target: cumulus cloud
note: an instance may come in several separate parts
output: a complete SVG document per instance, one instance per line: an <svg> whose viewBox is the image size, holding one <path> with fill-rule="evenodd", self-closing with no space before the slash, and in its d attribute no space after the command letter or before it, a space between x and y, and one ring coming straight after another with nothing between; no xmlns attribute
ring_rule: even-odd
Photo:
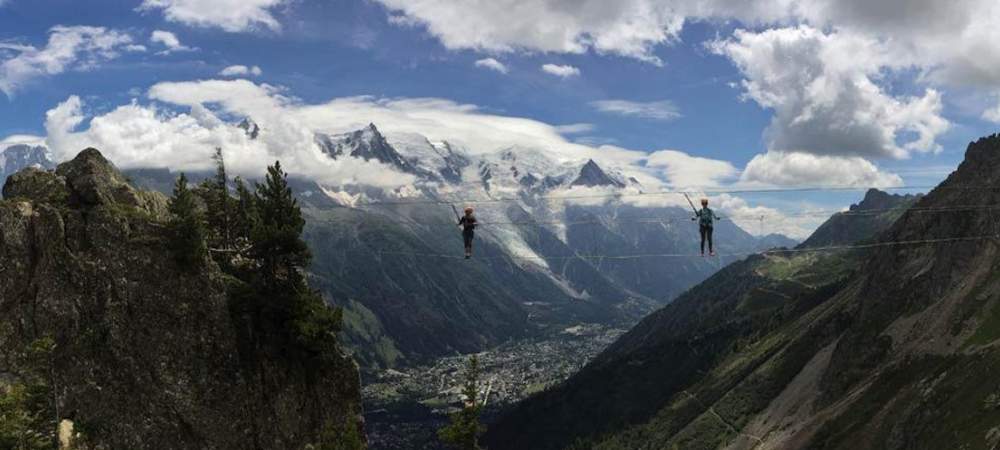
<svg viewBox="0 0 1000 450"><path fill-rule="evenodd" d="M150 42L161 45L166 48L159 54L167 54L175 52L193 51L197 49L189 47L182 44L177 36L172 32L160 30L155 30L151 33Z"/></svg>
<svg viewBox="0 0 1000 450"><path fill-rule="evenodd" d="M245 32L260 29L266 29L280 32L281 26L273 14L273 10L288 0L145 0L137 9L141 11L161 11L167 20L197 27L218 28L228 32Z"/></svg>
<svg viewBox="0 0 1000 450"><path fill-rule="evenodd" d="M376 162L368 162L353 158L330 159L315 145L313 131L303 126L285 113L295 111L295 105L267 85L258 86L243 80L174 85L155 85L148 97L177 106L190 106L189 113L174 113L154 105L142 105L135 102L91 118L87 129L77 130L86 118L84 104L79 97L73 96L48 112L46 121L47 143L57 161L72 158L80 149L91 146L101 149L108 157L121 167L166 167L178 170L205 170L210 168L210 155L214 148L221 147L233 172L250 176L259 176L267 165L279 159L290 173L330 184L362 184L381 187L396 187L413 183L413 177ZM233 126L220 118L218 114L242 114L251 109L257 114L254 118L267 132L260 135L258 139L250 139L243 130ZM219 105L214 111L200 102Z"/></svg>
<svg viewBox="0 0 1000 450"><path fill-rule="evenodd" d="M606 100L591 102L591 106L601 112L626 116L665 121L673 120L681 116L678 109L674 103L669 101L639 102L624 100L613 100Z"/></svg>
<svg viewBox="0 0 1000 450"><path fill-rule="evenodd" d="M219 72L220 76L228 77L245 76L259 76L263 73L261 67L255 66L250 67L243 65L233 65L225 68Z"/></svg>
<svg viewBox="0 0 1000 450"><path fill-rule="evenodd" d="M662 150L649 154L646 166L661 170L670 184L676 187L718 187L724 182L731 181L739 174L739 170L729 162L725 161L692 156L684 152L673 150Z"/></svg>
<svg viewBox="0 0 1000 450"><path fill-rule="evenodd" d="M473 154L491 153L514 146L543 149L558 162L581 161L592 158L601 163L616 165L630 165L645 159L646 153L612 146L593 147L567 141L562 133L566 130L543 122L525 118L490 114L482 111L475 105L461 104L439 98L381 98L362 96L335 99L322 104L303 106L297 115L298 119L313 129L330 133L341 133L361 128L375 122L380 128L399 133L414 133L424 135L433 142L446 141L459 145Z"/></svg>
<svg viewBox="0 0 1000 450"><path fill-rule="evenodd" d="M892 55L893 66L918 70L920 80L940 86L1000 89L1000 38L1000 3L993 0L764 0L749 2L742 0L584 0L569 2L562 0L541 0L529 2L510 0L483 2L476 0L375 0L389 8L391 22L401 25L423 27L448 49L469 49L492 52L583 53L589 51L635 58L657 64L663 63L655 54L656 47L676 43L685 23L695 21L737 21L754 30L802 25L829 31L836 38L850 35L861 36L879 44L872 48L856 47L858 59L869 60L872 52ZM790 59L808 55L788 54Z"/></svg>
<svg viewBox="0 0 1000 450"><path fill-rule="evenodd" d="M7 50L0 53L0 90L10 97L27 84L42 77L59 74L69 70L86 70L95 68L102 62L117 58L123 52L141 50L134 45L131 37L125 33L100 27L76 26L57 26L50 29L48 41L45 47L39 48L29 45L0 42L0 50Z"/></svg>
<svg viewBox="0 0 1000 450"><path fill-rule="evenodd" d="M986 110L982 115L982 119L996 123L1000 123L1000 95L997 95L997 103L996 107Z"/></svg>
<svg viewBox="0 0 1000 450"><path fill-rule="evenodd" d="M241 79L159 83L148 89L149 105L135 101L96 115L88 115L85 104L78 96L71 97L46 113L46 143L57 162L68 159L87 146L97 147L122 168L159 167L190 171L211 169L210 157L215 147L222 147L232 173L258 177L266 165L278 159L294 175L308 177L330 186L359 184L407 190L416 179L382 164L350 158L329 159L314 143L315 132L338 133L356 130L373 122L391 136L417 132L432 142L446 141L475 155L491 154L513 147L537 149L560 164L581 164L590 158L618 177L637 179L642 187L629 186L624 193L664 190L673 187L702 187L727 186L740 173L731 163L694 156L677 150L663 150L651 154L608 145L596 147L568 141L562 134L588 131L589 124L555 126L534 120L486 113L476 106L432 98L403 98L347 97L310 105L289 95L283 88ZM681 196L631 196L622 199L639 207L686 206ZM734 216L761 209L724 194L710 197L723 213ZM771 226L762 232L780 231L799 237L807 229L775 212L780 230ZM263 129L257 139L250 139L244 131L232 125L235 119L251 116ZM37 142L40 137L11 137L2 142L28 141ZM580 188L576 188L558 194L575 194Z"/></svg>
<svg viewBox="0 0 1000 450"><path fill-rule="evenodd" d="M578 68L570 65L566 65L544 64L541 68L544 72L563 78L567 78L579 76L581 72Z"/></svg>
<svg viewBox="0 0 1000 450"><path fill-rule="evenodd" d="M477 67L490 69L503 74L507 74L509 70L507 66L494 58L483 58L485 59L480 59L475 62L475 66Z"/></svg>
<svg viewBox="0 0 1000 450"><path fill-rule="evenodd" d="M397 186L413 183L413 178L382 165L351 159L332 161L314 144L314 133L341 133L356 130L373 123L392 133L419 133L434 141L448 141L474 154L485 154L516 146L544 149L548 156L560 163L595 160L604 166L618 168L626 175L635 177L649 188L657 188L658 182L649 169L640 164L646 157L646 153L607 145L596 147L570 142L561 133L582 132L589 127L579 124L560 127L529 119L488 114L474 106L433 98L390 99L370 97L348 97L317 104L306 104L286 95L283 89L242 79L159 83L149 88L147 96L154 104L131 103L89 119L87 129L77 129L86 121L85 104L77 97L72 97L48 112L46 121L47 143L57 160L66 160L86 146L98 147L121 167L167 167L183 170L207 169L210 162L207 157L216 146L225 149L228 162L236 173L259 174L266 164L280 158L290 171L325 183L339 185L356 183L380 186ZM264 130L256 140L248 139L243 131L231 125L234 118L252 117Z"/></svg>
<svg viewBox="0 0 1000 450"><path fill-rule="evenodd" d="M831 213L828 209L822 209L810 204L803 204L795 205L794 213L790 215L787 207L782 209L761 205L752 205L743 198L729 194L707 195L715 209L744 230L756 236L762 236L774 233L779 233L794 239L804 240L821 224L828 219Z"/></svg>
<svg viewBox="0 0 1000 450"><path fill-rule="evenodd" d="M936 138L948 129L950 123L941 116L941 96L936 90L929 89L920 97L897 98L888 94L874 80L883 69L898 67L891 53L881 48L881 42L862 36L839 32L826 32L806 26L753 32L738 30L732 39L712 43L713 51L731 58L746 77L742 83L746 97L775 112L765 134L769 151L805 152L821 155L861 156L871 158L904 158L914 151L923 152L940 151ZM914 137L900 143L903 134Z"/></svg>
<svg viewBox="0 0 1000 450"><path fill-rule="evenodd" d="M756 156L748 163L741 177L741 181L748 184L779 185L884 187L902 186L903 182L898 175L881 171L876 165L861 157L825 156L799 152L768 152Z"/></svg>
<svg viewBox="0 0 1000 450"><path fill-rule="evenodd" d="M401 25L423 27L450 49L470 49L495 52L508 52L521 50L568 53L583 53L589 50L631 57L659 64L660 60L653 54L654 46L675 39L683 24L683 18L675 14L671 9L651 0L627 0L610 2L603 0L585 0L570 2L563 0L542 0L527 2L516 0L502 0L487 2L472 0L377 0L392 11L392 22Z"/></svg>

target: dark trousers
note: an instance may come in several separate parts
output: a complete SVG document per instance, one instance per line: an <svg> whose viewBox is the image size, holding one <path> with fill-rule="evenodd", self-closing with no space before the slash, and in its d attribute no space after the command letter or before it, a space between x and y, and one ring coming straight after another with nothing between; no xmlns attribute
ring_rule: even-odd
<svg viewBox="0 0 1000 450"><path fill-rule="evenodd" d="M474 237L474 232L471 230L466 230L468 231L463 231L463 237L464 245L466 249L470 249L472 248L472 244Z"/></svg>
<svg viewBox="0 0 1000 450"><path fill-rule="evenodd" d="M701 253L704 254L706 241L708 242L709 252L714 252L713 245L713 227L709 226L700 226L701 246Z"/></svg>

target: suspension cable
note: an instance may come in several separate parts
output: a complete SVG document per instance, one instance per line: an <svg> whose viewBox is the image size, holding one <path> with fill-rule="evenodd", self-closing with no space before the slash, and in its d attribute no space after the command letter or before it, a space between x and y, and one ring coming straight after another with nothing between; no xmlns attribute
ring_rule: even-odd
<svg viewBox="0 0 1000 450"><path fill-rule="evenodd" d="M885 247L920 245L971 241L994 240L996 236L990 235L988 236L979 236L880 242L865 244L788 249L778 249L750 252L717 253L716 256L721 257L729 256L736 257L757 255L811 253L818 252L828 252ZM703 255L694 253L647 253L645 254L621 255L585 255L581 254L567 255L524 256L512 255L475 257L475 259L500 260L554 260L585 259L616 260L624 260L646 258L676 258L703 257ZM415 256L454 259L464 259L464 256L450 254L411 252L387 251L379 250L378 254L383 255Z"/></svg>

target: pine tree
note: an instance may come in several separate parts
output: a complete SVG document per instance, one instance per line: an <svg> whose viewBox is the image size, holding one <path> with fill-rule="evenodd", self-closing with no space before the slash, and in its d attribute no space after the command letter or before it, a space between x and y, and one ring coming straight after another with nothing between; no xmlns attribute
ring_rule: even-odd
<svg viewBox="0 0 1000 450"><path fill-rule="evenodd" d="M244 244L250 242L252 231L260 219L254 194L240 177L236 177L234 181L237 197L233 225L234 240L238 242L237 247L241 248L245 246Z"/></svg>
<svg viewBox="0 0 1000 450"><path fill-rule="evenodd" d="M195 270L203 266L207 249L204 236L205 232L195 201L195 197L188 187L187 177L182 173L177 180L174 187L173 196L169 204L169 211L172 215L169 225L171 250L178 264L189 270Z"/></svg>
<svg viewBox="0 0 1000 450"><path fill-rule="evenodd" d="M479 450L478 437L485 431L485 427L480 423L481 405L478 398L479 386L479 367L478 358L474 355L470 357L468 365L464 374L465 380L462 393L465 398L465 403L462 410L452 415L450 424L438 431L439 439L447 445L460 450Z"/></svg>
<svg viewBox="0 0 1000 450"><path fill-rule="evenodd" d="M207 221L214 233L217 248L228 250L233 248L232 223L232 208L233 200L230 195L228 184L228 178L222 148L217 148L212 158L216 166L216 173L214 177L204 182L207 189L206 203L208 212Z"/></svg>
<svg viewBox="0 0 1000 450"><path fill-rule="evenodd" d="M337 353L336 335L339 331L342 319L342 310L329 307L319 294L309 288L303 274L312 257L301 235L306 222L278 161L274 166L268 167L268 173L263 184L258 184L252 201L244 200L245 193L240 194L241 219L245 217L250 218L250 257L256 262L255 267L259 277L259 285L264 294L256 308L259 314L277 321L278 327L289 332L300 347L321 357Z"/></svg>
<svg viewBox="0 0 1000 450"><path fill-rule="evenodd" d="M266 286L272 293L285 288L298 288L301 277L299 270L307 265L311 257L308 247L300 237L306 222L287 182L287 176L281 169L280 162L276 162L274 166L270 166L264 183L257 185L255 201L260 221L253 227L251 255L259 261Z"/></svg>

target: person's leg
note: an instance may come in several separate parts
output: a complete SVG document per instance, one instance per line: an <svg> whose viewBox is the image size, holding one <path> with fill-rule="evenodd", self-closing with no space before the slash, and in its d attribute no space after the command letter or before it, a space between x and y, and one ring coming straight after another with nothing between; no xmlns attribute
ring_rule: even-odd
<svg viewBox="0 0 1000 450"><path fill-rule="evenodd" d="M707 236L708 243L709 249L710 254L714 255L713 235L714 229L713 227L708 227L706 232Z"/></svg>
<svg viewBox="0 0 1000 450"><path fill-rule="evenodd" d="M465 253L466 257L471 256L472 250L472 244L474 236L472 232L464 232L463 235L465 247Z"/></svg>
<svg viewBox="0 0 1000 450"><path fill-rule="evenodd" d="M706 238L707 229L703 225L699 228L701 240L701 254L704 255Z"/></svg>

